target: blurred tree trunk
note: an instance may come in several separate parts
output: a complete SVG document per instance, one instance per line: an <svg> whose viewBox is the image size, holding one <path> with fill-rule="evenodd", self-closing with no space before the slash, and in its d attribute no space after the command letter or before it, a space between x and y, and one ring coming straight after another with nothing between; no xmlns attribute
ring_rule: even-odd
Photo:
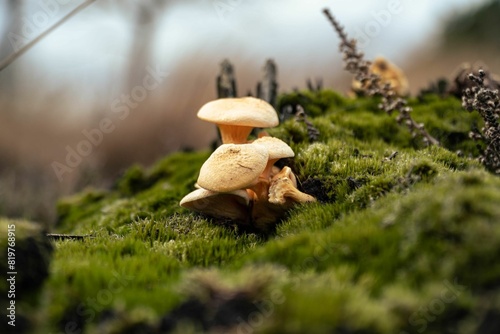
<svg viewBox="0 0 500 334"><path fill-rule="evenodd" d="M5 59L15 51L13 46L10 41L9 36L11 33L19 35L21 34L21 18L24 2L23 0L7 0L4 4L7 15L5 15L5 21L2 28L3 33L3 37L0 41L0 61ZM16 79L16 73L12 69L6 68L0 74L0 91L2 95L13 99L18 89Z"/></svg>
<svg viewBox="0 0 500 334"><path fill-rule="evenodd" d="M4 59L12 53L14 52L14 49L10 42L9 37L10 33L20 34L21 15L23 0L8 0L4 3L6 14L5 21L2 28L3 32L3 37L0 41L0 59Z"/></svg>
<svg viewBox="0 0 500 334"><path fill-rule="evenodd" d="M142 83L142 79L146 74L146 67L150 65L153 69L156 65L151 63L151 56L154 45L155 34L157 30L157 24L166 7L166 2L159 0L150 0L133 5L136 12L133 24L133 38L131 46L131 51L129 61L128 77L126 79L127 90L129 91L135 86Z"/></svg>

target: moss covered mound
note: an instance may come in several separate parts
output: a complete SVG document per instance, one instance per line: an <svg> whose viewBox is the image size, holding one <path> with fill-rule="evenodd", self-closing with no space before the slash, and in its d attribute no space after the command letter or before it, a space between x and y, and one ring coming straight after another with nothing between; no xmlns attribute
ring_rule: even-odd
<svg viewBox="0 0 500 334"><path fill-rule="evenodd" d="M163 333L228 332L243 333L495 333L500 325L500 264L496 259L500 250L500 179L488 173L473 158L481 150L467 137L471 126L482 126L476 115L463 111L458 100L427 96L411 101L416 121L425 123L428 131L442 142L443 147L425 147L392 117L377 110L377 101L372 99L347 99L332 91L289 93L280 98L280 105L301 103L320 134L318 140L311 143L306 125L284 115L282 125L268 132L290 144L296 153L295 159L286 162L298 176L301 190L318 198L319 202L294 208L270 235L245 231L230 222L210 220L178 207L179 200L193 189L199 168L210 152L176 153L160 161L148 172L133 166L110 192L91 190L60 202L58 232L88 235L84 240L56 241L54 257L39 312L41 331L76 333Z"/></svg>
<svg viewBox="0 0 500 334"><path fill-rule="evenodd" d="M0 291L2 298L0 304L2 311L2 320L0 327L1 333L23 333L35 328L37 309L40 305L40 292L44 282L49 275L49 268L53 247L49 240L38 224L25 221L4 219L0 218L0 229L1 233L0 242L0 269L4 278L0 281Z"/></svg>

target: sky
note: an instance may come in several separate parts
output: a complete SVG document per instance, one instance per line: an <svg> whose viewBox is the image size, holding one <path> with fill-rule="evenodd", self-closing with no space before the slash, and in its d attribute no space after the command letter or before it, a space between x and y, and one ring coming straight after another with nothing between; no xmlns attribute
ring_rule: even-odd
<svg viewBox="0 0 500 334"><path fill-rule="evenodd" d="M122 90L123 74L127 69L133 35L145 33L150 25L155 25L157 29L150 58L150 65L160 67L175 74L176 68L188 60L193 62L193 71L199 66L212 66L217 71L219 61L227 57L242 67L254 62L263 64L267 58L273 58L288 75L288 81L281 87L288 89L303 84L307 75L320 76L340 58L337 51L338 39L321 12L325 7L330 9L351 36L361 41L360 45L369 57L381 54L402 65L414 50L425 46L447 17L485 1L482 0L392 0L384 1L362 0L278 0L274 1L254 0L214 0L166 1L165 14L152 21L146 21L134 31L132 14L137 8L138 0L97 0L49 35L0 73L0 78L11 71L17 78L17 83L30 96L32 104L40 103L51 95L64 90L74 105L84 106L89 99L97 99L109 104L105 96L116 96ZM31 40L82 2L75 0L26 0L27 6L19 18L21 31L15 32L25 40ZM9 15L4 2L0 7L0 22L4 22ZM2 39L12 38L13 34L0 27ZM73 108L68 113L82 113L83 108ZM145 0L139 3L152 3L153 0ZM341 71L341 64L335 69ZM177 78L173 74L170 80Z"/></svg>

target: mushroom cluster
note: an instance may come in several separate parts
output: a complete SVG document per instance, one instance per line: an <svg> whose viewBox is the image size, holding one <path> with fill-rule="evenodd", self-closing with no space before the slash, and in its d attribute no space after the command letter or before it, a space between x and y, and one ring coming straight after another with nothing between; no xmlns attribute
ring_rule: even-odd
<svg viewBox="0 0 500 334"><path fill-rule="evenodd" d="M212 101L204 105L198 112L199 118L216 124L220 130L222 145L216 149L201 167L195 190L184 197L180 202L181 206L215 218L229 219L240 224L251 225L260 229L266 229L283 216L285 212L297 203L314 202L315 198L298 190L296 179L290 168L285 166L281 170L273 165L280 159L294 157L294 151L280 139L264 135L253 141L248 141L248 136L254 128L264 128L277 126L279 122L276 112L272 106L263 100L251 97L243 98L225 98Z"/></svg>

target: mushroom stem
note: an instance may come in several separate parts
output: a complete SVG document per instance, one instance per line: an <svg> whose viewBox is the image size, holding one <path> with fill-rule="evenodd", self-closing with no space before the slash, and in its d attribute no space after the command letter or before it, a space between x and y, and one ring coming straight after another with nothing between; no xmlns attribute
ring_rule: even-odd
<svg viewBox="0 0 500 334"><path fill-rule="evenodd" d="M261 230L267 230L272 228L277 221L285 216L287 209L288 208L281 205L271 203L267 201L258 201L253 203L252 212L252 222L254 226Z"/></svg>
<svg viewBox="0 0 500 334"><path fill-rule="evenodd" d="M259 182L265 182L269 183L270 181L270 177L272 169L274 165L279 159L270 159L267 164L264 170L259 177Z"/></svg>
<svg viewBox="0 0 500 334"><path fill-rule="evenodd" d="M255 195L254 201L258 202L267 202L268 200L269 187L270 181L268 180L262 180L258 179L260 180L255 184L249 187L249 188Z"/></svg>
<svg viewBox="0 0 500 334"><path fill-rule="evenodd" d="M253 127L247 126L241 126L222 124L217 124L219 128L221 136L222 142L224 144L234 143L235 144L242 144L247 143L247 139L249 135L253 129Z"/></svg>
<svg viewBox="0 0 500 334"><path fill-rule="evenodd" d="M253 185L249 188L256 194L256 201L260 201L267 202L268 200L269 189L271 178L271 172L275 162L280 159L270 159L267 164L264 170L260 175L256 184Z"/></svg>

